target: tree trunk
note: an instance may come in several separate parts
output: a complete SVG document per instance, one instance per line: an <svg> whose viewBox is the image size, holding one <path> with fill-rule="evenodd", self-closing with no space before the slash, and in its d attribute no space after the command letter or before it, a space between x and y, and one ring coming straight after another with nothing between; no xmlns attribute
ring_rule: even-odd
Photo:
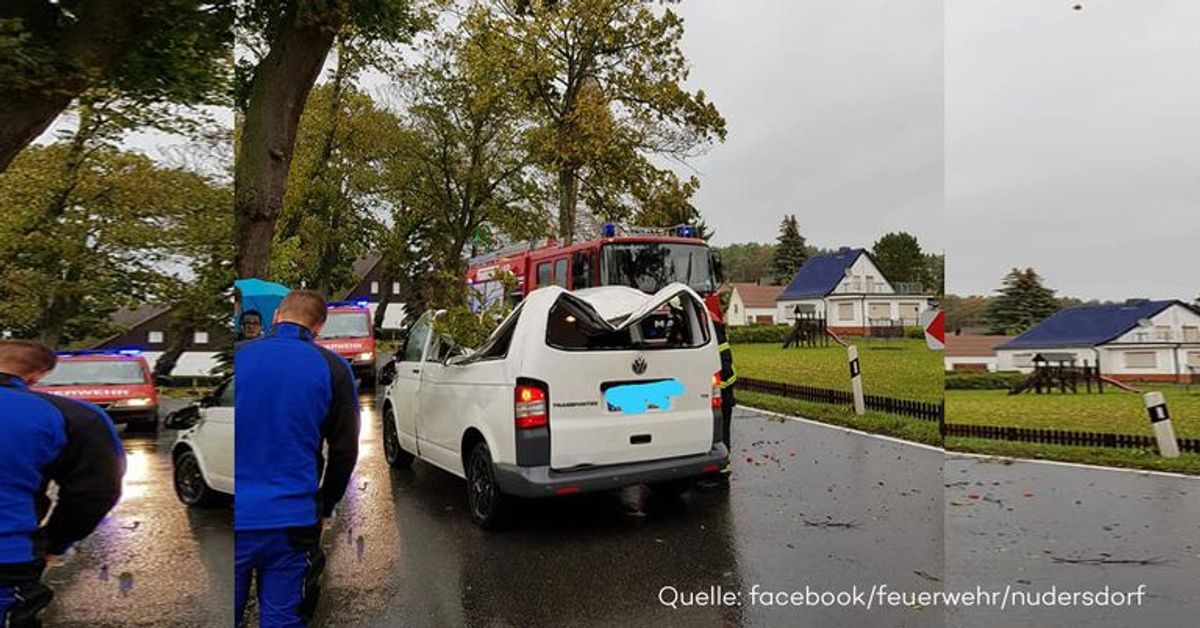
<svg viewBox="0 0 1200 628"><path fill-rule="evenodd" d="M176 366L179 359L185 351L195 331L194 325L190 322L176 317L172 321L168 328L168 341L164 351L155 362L153 368L154 377L163 376L169 376Z"/></svg>
<svg viewBox="0 0 1200 628"><path fill-rule="evenodd" d="M45 131L70 103L92 84L94 78L105 74L139 38L149 36L140 26L143 14L142 3L119 0L94 0L83 4L77 22L62 33L53 62L73 69L51 79L54 85L22 90L0 92L0 172L4 172L18 153ZM0 17L19 17L23 19L33 42L53 37L54 26L49 24L42 7L25 11L26 3L0 10Z"/></svg>
<svg viewBox="0 0 1200 628"><path fill-rule="evenodd" d="M280 215L299 121L308 95L320 72L340 26L340 13L335 6L320 15L298 15L294 9L280 28L269 52L255 70L243 124L242 135L235 166L235 228L238 236L235 264L238 277L266 277L276 223Z"/></svg>
<svg viewBox="0 0 1200 628"><path fill-rule="evenodd" d="M567 167L559 171L558 176L559 216L559 236L565 246L573 243L574 235L576 211L579 184L578 173L574 168Z"/></svg>

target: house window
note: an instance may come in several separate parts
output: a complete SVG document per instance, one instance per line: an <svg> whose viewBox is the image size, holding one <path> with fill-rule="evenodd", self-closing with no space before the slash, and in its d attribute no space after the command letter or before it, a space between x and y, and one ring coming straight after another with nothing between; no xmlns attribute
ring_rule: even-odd
<svg viewBox="0 0 1200 628"><path fill-rule="evenodd" d="M1195 368L1200 369L1200 352L1193 351L1187 353L1187 366Z"/></svg>
<svg viewBox="0 0 1200 628"><path fill-rule="evenodd" d="M372 281L370 284L370 290L371 294L379 294L379 281Z"/></svg>
<svg viewBox="0 0 1200 628"><path fill-rule="evenodd" d="M398 282L392 282L392 294L395 295L399 294L400 290L400 283Z"/></svg>
<svg viewBox="0 0 1200 628"><path fill-rule="evenodd" d="M735 315L736 314L738 313L738 306L735 302L733 305L732 303L732 311Z"/></svg>
<svg viewBox="0 0 1200 628"><path fill-rule="evenodd" d="M871 275L866 275L864 285L864 291L869 293L874 291L875 282L874 281L874 277Z"/></svg>
<svg viewBox="0 0 1200 628"><path fill-rule="evenodd" d="M1034 357L1032 353L1022 353L1018 354L1014 354L1012 357L1013 366L1017 368L1027 368L1032 367L1032 358Z"/></svg>
<svg viewBox="0 0 1200 628"><path fill-rule="evenodd" d="M1183 337L1183 342L1200 342L1200 327L1194 326L1188 326L1184 325L1182 329Z"/></svg>
<svg viewBox="0 0 1200 628"><path fill-rule="evenodd" d="M869 303L869 318L875 320L887 320L891 318L891 306L887 303Z"/></svg>
<svg viewBox="0 0 1200 628"><path fill-rule="evenodd" d="M899 305L900 317L906 325L916 325L919 323L920 311L920 303L902 303Z"/></svg>
<svg viewBox="0 0 1200 628"><path fill-rule="evenodd" d="M151 344L160 344L164 342L164 332L160 331L149 331L147 338L147 342Z"/></svg>
<svg viewBox="0 0 1200 628"><path fill-rule="evenodd" d="M1171 328L1168 326L1164 326L1160 325L1155 327L1155 334L1156 340L1161 341L1171 341Z"/></svg>
<svg viewBox="0 0 1200 628"><path fill-rule="evenodd" d="M845 322L854 320L854 303L840 303L838 306L838 320Z"/></svg>
<svg viewBox="0 0 1200 628"><path fill-rule="evenodd" d="M1157 352L1151 351L1129 351L1124 353L1125 359L1125 367L1131 369L1155 369L1158 367Z"/></svg>
<svg viewBox="0 0 1200 628"><path fill-rule="evenodd" d="M196 331L194 334L194 338L193 340L194 344L208 344L209 340L209 335L207 331Z"/></svg>

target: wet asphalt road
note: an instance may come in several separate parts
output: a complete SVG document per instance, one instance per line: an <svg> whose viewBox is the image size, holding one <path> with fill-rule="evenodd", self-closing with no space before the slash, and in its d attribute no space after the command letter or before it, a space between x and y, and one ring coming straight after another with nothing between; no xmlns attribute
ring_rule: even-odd
<svg viewBox="0 0 1200 628"><path fill-rule="evenodd" d="M169 449L177 432L163 429L157 435L127 434L121 428L128 464L121 502L91 537L80 544L64 566L49 571L44 581L56 591L56 598L42 618L47 627L158 626L228 626L232 624L232 509L227 507L199 511L187 509L174 495ZM164 399L162 414L182 406L184 402Z"/></svg>
<svg viewBox="0 0 1200 628"><path fill-rule="evenodd" d="M957 609L947 612L948 623L955 626L1130 626L1176 628L1196 625L1200 612L1200 479L1026 462L1005 463L950 455L946 463L947 589L985 588L1043 592L1051 589L1132 591L1144 583L1148 594L1142 606L1125 608L1061 608Z"/></svg>
<svg viewBox="0 0 1200 628"><path fill-rule="evenodd" d="M694 492L674 501L651 499L642 489L521 503L507 531L487 533L472 525L466 512L464 482L419 461L409 472L390 472L383 457L373 399L365 395L360 464L337 519L325 538L329 559L324 595L315 626L594 626L598 625L729 626L819 625L824 626L934 626L943 623L940 610L901 607L883 610L766 607L749 603L747 595L753 584L770 591L837 590L883 582L898 590L936 590L940 588L943 528L942 453L739 410L734 423L734 472L731 490ZM742 594L740 606L668 608L657 600L664 585L688 595L716 587Z"/></svg>

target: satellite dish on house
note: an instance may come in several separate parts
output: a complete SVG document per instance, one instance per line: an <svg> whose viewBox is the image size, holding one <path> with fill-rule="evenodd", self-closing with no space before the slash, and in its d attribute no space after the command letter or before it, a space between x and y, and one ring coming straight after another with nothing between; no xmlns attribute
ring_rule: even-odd
<svg viewBox="0 0 1200 628"><path fill-rule="evenodd" d="M852 270L849 266L844 269L844 276L848 277L852 276Z"/></svg>
<svg viewBox="0 0 1200 628"><path fill-rule="evenodd" d="M1155 326L1152 320L1148 318L1142 318L1137 321L1137 325L1141 328L1149 328Z"/></svg>

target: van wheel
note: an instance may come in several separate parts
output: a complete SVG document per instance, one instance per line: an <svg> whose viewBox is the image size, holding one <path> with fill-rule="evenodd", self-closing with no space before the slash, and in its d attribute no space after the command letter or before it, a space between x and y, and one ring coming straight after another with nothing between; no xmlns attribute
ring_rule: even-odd
<svg viewBox="0 0 1200 628"><path fill-rule="evenodd" d="M501 492L495 477L493 460L486 442L479 442L473 447L466 470L467 492L468 504L472 520L483 529L494 530L501 524L506 504L505 496Z"/></svg>
<svg viewBox="0 0 1200 628"><path fill-rule="evenodd" d="M194 452L188 450L179 455L175 462L174 469L174 487L178 498L189 507L205 507L217 505L221 500L221 496L207 485Z"/></svg>
<svg viewBox="0 0 1200 628"><path fill-rule="evenodd" d="M383 428L384 451L386 460L392 468L405 469L410 468L414 460L413 454L404 450L400 444L393 411L390 406L384 411Z"/></svg>

